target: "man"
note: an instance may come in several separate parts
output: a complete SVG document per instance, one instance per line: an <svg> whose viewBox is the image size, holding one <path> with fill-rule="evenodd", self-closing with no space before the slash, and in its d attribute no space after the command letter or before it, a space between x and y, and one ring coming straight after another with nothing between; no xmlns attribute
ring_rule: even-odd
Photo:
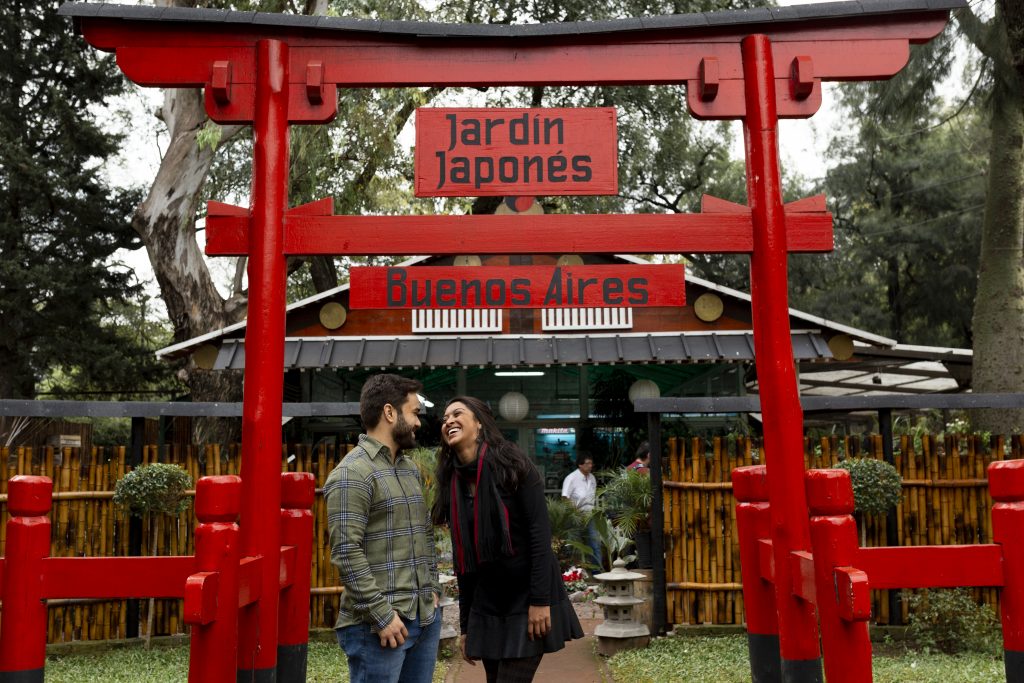
<svg viewBox="0 0 1024 683"><path fill-rule="evenodd" d="M636 458L631 464L627 466L627 470L635 471L643 474L650 475L650 469L649 465L650 459L650 449L649 442L643 441L639 446L636 452Z"/></svg>
<svg viewBox="0 0 1024 683"><path fill-rule="evenodd" d="M345 589L335 630L339 644L347 655L351 683L429 683L435 667L441 623L437 608L440 591L431 525L417 465L401 451L416 446L414 431L419 427L421 382L388 373L369 377L360 395L360 414L366 433L360 436L358 444L329 475L325 487L332 562L338 569Z"/></svg>
<svg viewBox="0 0 1024 683"><path fill-rule="evenodd" d="M569 474L563 481L562 496L569 499L581 512L590 517L596 502L596 479L592 473L593 467L593 460L591 456L583 451L577 454L577 470ZM600 540L596 528L592 519L588 519L587 532L587 542L592 552L592 561L599 569L602 565Z"/></svg>

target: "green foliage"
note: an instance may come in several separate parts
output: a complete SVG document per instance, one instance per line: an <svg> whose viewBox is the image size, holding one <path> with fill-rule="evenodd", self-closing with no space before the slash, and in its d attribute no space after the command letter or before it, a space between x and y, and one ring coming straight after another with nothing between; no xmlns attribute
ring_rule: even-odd
<svg viewBox="0 0 1024 683"><path fill-rule="evenodd" d="M432 508L436 495L436 487L434 479L436 468L437 449L420 447L414 449L404 450L403 454L411 459L418 467L423 484L423 492L428 511Z"/></svg>
<svg viewBox="0 0 1024 683"><path fill-rule="evenodd" d="M547 498L547 508L552 540L552 547L563 569L575 564L582 564L591 553L588 547L584 543L586 524L586 517L569 499L561 497Z"/></svg>
<svg viewBox="0 0 1024 683"><path fill-rule="evenodd" d="M624 469L605 476L605 482L598 495L599 507L627 536L633 536L638 530L649 526L649 518L653 495L650 477L638 471Z"/></svg>
<svg viewBox="0 0 1024 683"><path fill-rule="evenodd" d="M951 654L970 652L995 654L1001 652L1000 625L997 616L989 606L977 604L968 588L924 590L911 597L909 633L920 646L926 649Z"/></svg>
<svg viewBox="0 0 1024 683"><path fill-rule="evenodd" d="M46 664L46 682L51 683L79 683L86 681L93 683L165 683L169 681L183 681L187 678L189 649L187 645L177 645L172 647L158 647L151 650L136 648L112 649L82 654L48 656ZM309 643L307 675L305 679L311 683L346 683L349 679L346 661L335 642L324 642L314 641ZM449 666L444 658L438 660L432 683L443 683Z"/></svg>
<svg viewBox="0 0 1024 683"><path fill-rule="evenodd" d="M607 660L616 683L688 683L692 681L707 681L717 683L750 683L751 673L746 635L720 636L687 635L654 639L647 649L622 652ZM873 683L989 683L1005 679L1002 658L988 654L966 653L955 656L898 649L880 648L873 658Z"/></svg>
<svg viewBox="0 0 1024 683"><path fill-rule="evenodd" d="M837 467L848 471L851 478L855 502L855 511L864 514L884 514L900 503L902 492L902 480L896 469L889 463L871 458L849 458L838 463Z"/></svg>
<svg viewBox="0 0 1024 683"><path fill-rule="evenodd" d="M624 560L627 564L635 559L635 554L628 555L624 554L634 543L633 539L620 527L612 523L599 509L592 516L592 520L605 553L605 558L609 566L618 558Z"/></svg>
<svg viewBox="0 0 1024 683"><path fill-rule="evenodd" d="M117 152L118 138L102 131L96 118L106 102L123 90L125 81L115 68L113 57L88 48L56 12L60 2L53 0L27 0L10 5L0 16L0 37L10 49L4 52L0 83L0 255L0 330L0 398L33 398L38 379L56 366L81 368L84 373L98 374L98 367L109 367L133 349L102 323L111 305L130 299L141 287L129 268L109 268L106 261L118 250L140 246L129 220L139 194L110 187L103 176L103 162Z"/></svg>
<svg viewBox="0 0 1024 683"><path fill-rule="evenodd" d="M161 514L176 515L187 510L191 500L185 493L192 485L192 480L182 468L176 465L163 463L152 463L140 467L129 472L117 482L113 499L115 503L124 507L133 515L140 517L151 514Z"/></svg>

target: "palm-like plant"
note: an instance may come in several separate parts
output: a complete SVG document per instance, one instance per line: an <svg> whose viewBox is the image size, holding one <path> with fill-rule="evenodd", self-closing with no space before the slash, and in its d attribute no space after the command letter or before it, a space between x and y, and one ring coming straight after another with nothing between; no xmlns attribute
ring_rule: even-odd
<svg viewBox="0 0 1024 683"><path fill-rule="evenodd" d="M649 528L650 518L650 510L653 500L650 476L634 470L625 470L615 473L602 475L606 482L599 493L600 506L615 525L628 537L632 537L637 531Z"/></svg>

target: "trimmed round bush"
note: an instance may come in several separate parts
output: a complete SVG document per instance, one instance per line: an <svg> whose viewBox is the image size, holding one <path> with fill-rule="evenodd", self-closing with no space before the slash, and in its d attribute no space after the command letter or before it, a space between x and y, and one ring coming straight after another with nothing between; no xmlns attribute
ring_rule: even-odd
<svg viewBox="0 0 1024 683"><path fill-rule="evenodd" d="M850 458L838 463L837 467L848 471L851 477L855 503L855 511L864 514L884 514L899 504L902 493L902 480L897 470L890 463L870 458Z"/></svg>

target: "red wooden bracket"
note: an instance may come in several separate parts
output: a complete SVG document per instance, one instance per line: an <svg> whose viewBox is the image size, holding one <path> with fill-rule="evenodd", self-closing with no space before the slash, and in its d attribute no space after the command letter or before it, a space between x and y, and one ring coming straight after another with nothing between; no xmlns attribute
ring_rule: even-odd
<svg viewBox="0 0 1024 683"><path fill-rule="evenodd" d="M924 546L902 547L880 547L862 548L858 551L855 566L863 571L870 577L872 589L955 587L962 586L1004 586L1001 546L996 544L978 545Z"/></svg>
<svg viewBox="0 0 1024 683"><path fill-rule="evenodd" d="M717 96L720 82L719 67L719 62L717 58L713 57L705 57L701 59L699 70L699 93L701 101L707 102L713 100Z"/></svg>
<svg viewBox="0 0 1024 683"><path fill-rule="evenodd" d="M187 556L151 557L47 557L42 560L43 572L43 598L145 598L152 597L183 598L185 581L195 568L195 557Z"/></svg>
<svg viewBox="0 0 1024 683"><path fill-rule="evenodd" d="M261 574L262 556L250 556L241 559L239 565L239 598L238 607L242 608L259 600L262 591Z"/></svg>
<svg viewBox="0 0 1024 683"><path fill-rule="evenodd" d="M185 623L195 625L205 625L210 623L215 619L220 578L219 572L199 572L188 577L185 584L183 608L183 619Z"/></svg>
<svg viewBox="0 0 1024 683"><path fill-rule="evenodd" d="M230 103L231 99L231 61L219 60L214 62L212 66L209 90L215 103L220 106L224 106Z"/></svg>
<svg viewBox="0 0 1024 683"><path fill-rule="evenodd" d="M770 582L774 582L775 571L774 570L774 562L773 545L771 539L764 538L758 540L758 549L759 553L758 562L761 578Z"/></svg>
<svg viewBox="0 0 1024 683"><path fill-rule="evenodd" d="M806 100L811 94L815 87L816 83L813 73L813 65L811 57L807 56L797 56L793 58L791 65L791 79L793 98L796 100Z"/></svg>
<svg viewBox="0 0 1024 683"><path fill-rule="evenodd" d="M839 614L841 618L848 622L861 621L867 621L870 617L870 589L867 572L851 567L835 567L834 572L835 587Z"/></svg>
<svg viewBox="0 0 1024 683"><path fill-rule="evenodd" d="M768 488L767 471L764 465L737 467L732 472L731 476L733 487L733 494L736 500L742 502L756 502L767 501L769 497Z"/></svg>
<svg viewBox="0 0 1024 683"><path fill-rule="evenodd" d="M740 214L749 213L750 208L746 205L704 194L701 198L701 213L717 213ZM820 194L786 203L784 207L787 214L793 213L808 214L820 213L827 214L826 198L824 194Z"/></svg>
<svg viewBox="0 0 1024 683"><path fill-rule="evenodd" d="M792 551L789 556L792 581L792 590L793 594L810 603L816 604L816 585L814 569L814 559L812 553L807 551Z"/></svg>
<svg viewBox="0 0 1024 683"><path fill-rule="evenodd" d="M296 566L295 568L297 551L295 546L281 546L280 560L279 585L281 589L291 586L294 582L295 578Z"/></svg>
<svg viewBox="0 0 1024 683"><path fill-rule="evenodd" d="M324 69L322 61L310 61L306 66L306 94L310 103L314 105L319 105L323 103L323 96L324 82L323 75Z"/></svg>

